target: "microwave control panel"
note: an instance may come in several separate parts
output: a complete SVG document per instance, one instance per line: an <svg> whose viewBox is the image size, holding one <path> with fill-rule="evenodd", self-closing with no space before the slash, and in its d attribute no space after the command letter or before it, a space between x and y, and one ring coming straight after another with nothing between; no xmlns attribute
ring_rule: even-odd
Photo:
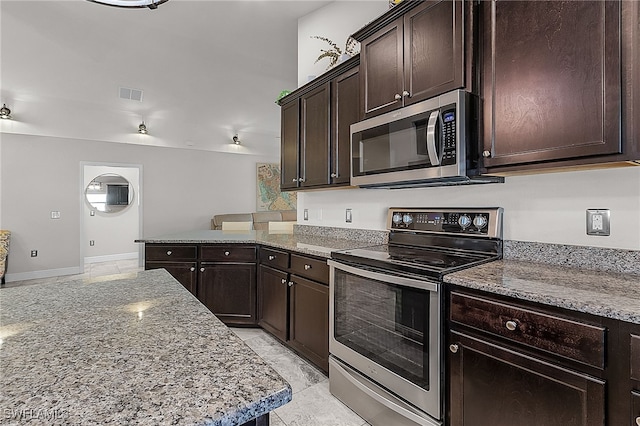
<svg viewBox="0 0 640 426"><path fill-rule="evenodd" d="M490 237L497 232L501 222L501 210L485 209L446 210L412 210L392 209L389 213L389 229L393 231L406 231L470 235Z"/></svg>
<svg viewBox="0 0 640 426"><path fill-rule="evenodd" d="M442 124L441 128L442 152L442 156L441 163L443 166L456 164L456 134L457 130L456 121L456 114L455 105L450 108L448 107L443 108L441 112L441 120Z"/></svg>

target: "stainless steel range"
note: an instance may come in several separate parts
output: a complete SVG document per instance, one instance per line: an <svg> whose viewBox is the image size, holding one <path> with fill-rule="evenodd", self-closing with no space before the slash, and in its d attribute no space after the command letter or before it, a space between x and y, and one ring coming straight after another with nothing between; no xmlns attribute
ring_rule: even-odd
<svg viewBox="0 0 640 426"><path fill-rule="evenodd" d="M373 425L441 425L443 417L443 322L442 279L445 274L501 258L502 254L502 208L447 208L390 208L388 214L389 243L385 245L332 252L330 261L330 347L329 376L331 392Z"/></svg>

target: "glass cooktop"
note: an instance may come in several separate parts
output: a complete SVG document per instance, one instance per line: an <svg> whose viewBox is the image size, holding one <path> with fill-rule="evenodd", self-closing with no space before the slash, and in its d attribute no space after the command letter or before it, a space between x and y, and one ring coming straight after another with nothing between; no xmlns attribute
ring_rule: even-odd
<svg viewBox="0 0 640 426"><path fill-rule="evenodd" d="M391 245L381 245L356 249L344 250L332 252L332 258L361 265L367 265L379 269L403 272L420 275L425 275L439 278L444 274L491 260L498 259L497 255L466 252L430 247L395 246Z"/></svg>

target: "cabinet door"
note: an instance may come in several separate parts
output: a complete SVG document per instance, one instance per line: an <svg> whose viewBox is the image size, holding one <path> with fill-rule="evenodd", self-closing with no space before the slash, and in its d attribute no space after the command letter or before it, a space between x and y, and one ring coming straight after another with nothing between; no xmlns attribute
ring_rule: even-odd
<svg viewBox="0 0 640 426"><path fill-rule="evenodd" d="M404 88L408 93L404 100L405 105L415 103L464 86L464 59L465 55L463 33L463 2L459 0L455 1L445 0L430 0L411 10L404 17Z"/></svg>
<svg viewBox="0 0 640 426"><path fill-rule="evenodd" d="M329 184L329 172L330 124L329 107L330 97L330 87L327 83L300 97L301 122L300 153L301 173L299 177L299 187L310 187Z"/></svg>
<svg viewBox="0 0 640 426"><path fill-rule="evenodd" d="M349 184L351 171L350 161L350 125L360 121L360 107L359 103L360 95L360 86L358 68L355 68L336 78L332 84L332 121L331 165L331 184Z"/></svg>
<svg viewBox="0 0 640 426"><path fill-rule="evenodd" d="M366 118L374 116L402 106L403 76L403 20L400 18L393 22L362 41L360 54L361 62L360 66L361 74L361 97L363 104L361 108Z"/></svg>
<svg viewBox="0 0 640 426"><path fill-rule="evenodd" d="M299 148L299 101L297 99L281 106L281 190L297 189L298 183L299 170L298 167Z"/></svg>
<svg viewBox="0 0 640 426"><path fill-rule="evenodd" d="M197 262L145 262L145 270L164 268L168 272L188 290L193 294L196 295L197 289Z"/></svg>
<svg viewBox="0 0 640 426"><path fill-rule="evenodd" d="M486 154L485 166L490 167L621 153L620 126L621 105L620 18L621 1L482 1L484 26L483 47L484 142Z"/></svg>
<svg viewBox="0 0 640 426"><path fill-rule="evenodd" d="M200 268L198 292L198 299L221 320L227 324L256 324L256 264L242 263L201 263Z"/></svg>
<svg viewBox="0 0 640 426"><path fill-rule="evenodd" d="M283 341L287 341L288 305L288 274L262 265L259 266L258 290L258 324L263 328L271 333Z"/></svg>
<svg viewBox="0 0 640 426"><path fill-rule="evenodd" d="M451 332L449 336L450 394L450 426L511 426L532 424L550 426L605 426L605 382L596 378L554 365L500 346L456 332Z"/></svg>
<svg viewBox="0 0 640 426"><path fill-rule="evenodd" d="M325 285L293 275L290 280L293 284L290 288L290 319L289 344L317 366L328 373L328 333L329 287Z"/></svg>

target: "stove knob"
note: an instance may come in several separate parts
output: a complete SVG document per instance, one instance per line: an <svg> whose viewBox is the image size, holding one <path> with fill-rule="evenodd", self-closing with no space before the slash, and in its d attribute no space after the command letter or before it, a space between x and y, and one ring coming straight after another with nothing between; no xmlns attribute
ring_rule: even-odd
<svg viewBox="0 0 640 426"><path fill-rule="evenodd" d="M478 215L474 217L473 222L474 226L478 229L480 229L484 228L487 224L487 220L485 216Z"/></svg>
<svg viewBox="0 0 640 426"><path fill-rule="evenodd" d="M412 223L413 221L413 217L409 214L404 214L402 218L403 221L405 225L408 225Z"/></svg>
<svg viewBox="0 0 640 426"><path fill-rule="evenodd" d="M402 215L399 213L394 213L392 217L392 219L393 223L398 224L402 221Z"/></svg>
<svg viewBox="0 0 640 426"><path fill-rule="evenodd" d="M459 217L458 222L459 226L463 229L465 229L470 226L472 222L470 217L468 215L464 214Z"/></svg>

